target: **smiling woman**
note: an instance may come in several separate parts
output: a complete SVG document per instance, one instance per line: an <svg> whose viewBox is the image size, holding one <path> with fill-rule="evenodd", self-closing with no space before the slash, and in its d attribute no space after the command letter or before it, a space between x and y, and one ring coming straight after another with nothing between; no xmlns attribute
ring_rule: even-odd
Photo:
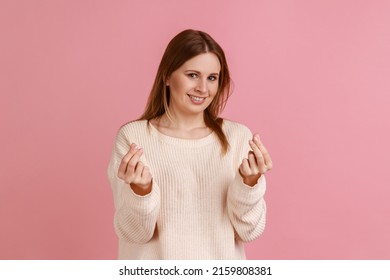
<svg viewBox="0 0 390 280"><path fill-rule="evenodd" d="M253 135L245 125L219 118L230 93L230 75L223 50L208 33L186 29L171 40L162 58L144 114L137 120L125 124L119 130L108 169L108 173L114 196L115 209L114 226L119 239L119 259L245 259L244 242L252 241L261 235L265 227L266 208L264 198L266 184L264 174L272 168L272 161L258 134Z"/></svg>
<svg viewBox="0 0 390 280"><path fill-rule="evenodd" d="M177 112L183 109L187 110L189 114L195 114L202 119L203 117L203 112L213 100L218 90L218 84L217 77L221 67L217 56L212 53L204 53L206 54L201 54L187 61L178 69L171 74L166 83L170 90L170 97L171 99L169 107L172 112ZM192 104L203 106L187 106ZM187 101L192 101L189 105Z"/></svg>

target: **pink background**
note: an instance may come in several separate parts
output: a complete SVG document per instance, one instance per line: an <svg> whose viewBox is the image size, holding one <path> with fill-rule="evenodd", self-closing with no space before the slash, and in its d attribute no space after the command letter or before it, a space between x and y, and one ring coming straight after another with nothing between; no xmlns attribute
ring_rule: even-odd
<svg viewBox="0 0 390 280"><path fill-rule="evenodd" d="M0 231L0 259L116 259L117 241L113 228L113 204L111 190L106 177L106 170L116 132L120 125L139 116L142 112L162 54L169 40L180 31L187 28L204 30L213 36L225 49L235 84L235 90L223 114L226 118L245 123L254 132L259 132L274 160L274 169L269 173L267 194L268 220L264 236L246 246L249 259L390 259L390 171L390 158L388 146L390 142L390 1L302 1L94 1L30 1L0 0L0 90L1 94Z"/></svg>

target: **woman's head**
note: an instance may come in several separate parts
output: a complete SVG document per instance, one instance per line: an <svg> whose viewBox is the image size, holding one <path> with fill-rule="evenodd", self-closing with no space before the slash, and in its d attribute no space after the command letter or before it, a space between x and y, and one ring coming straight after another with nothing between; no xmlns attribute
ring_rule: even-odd
<svg viewBox="0 0 390 280"><path fill-rule="evenodd" d="M145 113L141 118L149 120L160 116L165 113L170 117L169 106L171 99L169 85L169 81L172 74L190 60L202 54L210 53L216 56L220 65L220 71L217 78L218 85L215 95L210 104L205 110L205 116L212 120L216 120L223 109L230 94L230 87L231 81L228 67L224 53L222 49L219 45L211 36L204 32L193 30L184 30L173 38L168 45L161 60L155 80L149 98Z"/></svg>

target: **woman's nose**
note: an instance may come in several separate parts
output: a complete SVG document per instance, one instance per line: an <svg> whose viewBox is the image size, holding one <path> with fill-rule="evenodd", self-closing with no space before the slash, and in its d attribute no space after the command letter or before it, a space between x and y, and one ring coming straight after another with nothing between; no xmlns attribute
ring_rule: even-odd
<svg viewBox="0 0 390 280"><path fill-rule="evenodd" d="M201 93L207 93L208 89L207 86L207 81L203 79L199 79L198 82L198 86L197 84L196 90Z"/></svg>

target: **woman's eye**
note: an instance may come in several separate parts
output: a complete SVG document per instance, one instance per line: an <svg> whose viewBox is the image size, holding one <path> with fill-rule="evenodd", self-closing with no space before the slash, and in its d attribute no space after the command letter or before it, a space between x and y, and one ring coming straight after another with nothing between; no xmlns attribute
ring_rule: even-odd
<svg viewBox="0 0 390 280"><path fill-rule="evenodd" d="M211 76L210 75L209 80L213 81L217 80L217 77L215 76Z"/></svg>
<svg viewBox="0 0 390 280"><path fill-rule="evenodd" d="M195 73L191 73L187 75L192 78L197 78L197 74Z"/></svg>

